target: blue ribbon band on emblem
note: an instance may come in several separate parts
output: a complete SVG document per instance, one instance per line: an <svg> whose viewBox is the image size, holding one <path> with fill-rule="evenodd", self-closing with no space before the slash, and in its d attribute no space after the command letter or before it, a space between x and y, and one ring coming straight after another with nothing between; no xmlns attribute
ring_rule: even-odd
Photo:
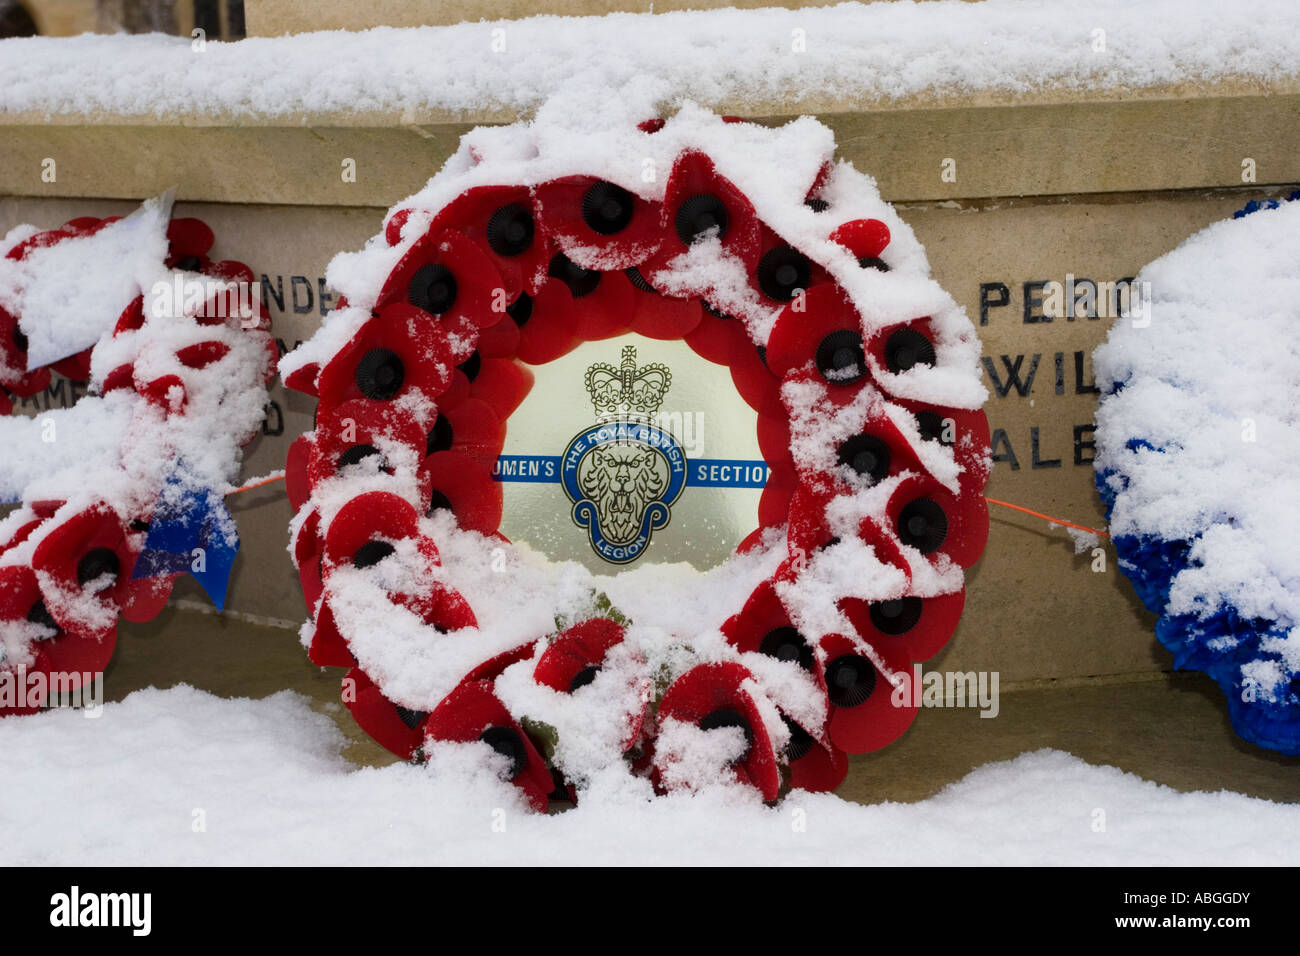
<svg viewBox="0 0 1300 956"><path fill-rule="evenodd" d="M710 459L697 459L688 461L686 487L764 489L770 469L763 460ZM561 482L561 456L529 455L501 455L494 466L492 476L497 482L542 483L551 484Z"/></svg>

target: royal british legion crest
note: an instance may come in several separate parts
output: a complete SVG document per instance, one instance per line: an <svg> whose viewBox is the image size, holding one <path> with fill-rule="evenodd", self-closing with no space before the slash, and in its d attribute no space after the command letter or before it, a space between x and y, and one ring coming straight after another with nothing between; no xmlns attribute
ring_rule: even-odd
<svg viewBox="0 0 1300 956"><path fill-rule="evenodd" d="M652 423L673 380L668 367L659 362L637 367L635 346L625 346L619 367L600 361L587 368L585 384L598 421L573 438L561 460L562 484L573 505L573 522L587 530L592 547L603 560L616 564L628 564L644 554L654 531L668 525L672 507L686 483L686 456L676 437Z"/></svg>

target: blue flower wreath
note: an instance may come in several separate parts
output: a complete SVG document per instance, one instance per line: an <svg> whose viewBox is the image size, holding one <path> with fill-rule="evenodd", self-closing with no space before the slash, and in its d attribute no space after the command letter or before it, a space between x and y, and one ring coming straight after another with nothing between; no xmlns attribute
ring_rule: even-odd
<svg viewBox="0 0 1300 956"><path fill-rule="evenodd" d="M1243 616L1234 606L1223 607L1205 616L1167 612L1174 577L1198 563L1192 556L1199 534L1191 539L1167 538L1156 533L1118 534L1113 541L1121 570L1131 581L1144 606L1160 616L1154 631L1159 641L1173 656L1175 668L1200 670L1215 680L1224 694L1233 727L1241 737L1260 746L1289 755L1300 755L1300 677L1267 689L1242 671L1243 666L1252 662L1272 662L1282 668L1282 654L1265 649L1273 640L1286 638L1289 629L1276 621ZM1129 487L1128 477L1099 459L1095 481L1109 520L1119 493ZM1232 216L1234 220L1300 198L1299 190L1283 200L1252 201ZM1137 436L1126 443L1127 451L1148 450L1162 455L1165 450ZM1103 400L1122 391L1126 382L1112 382L1104 391Z"/></svg>

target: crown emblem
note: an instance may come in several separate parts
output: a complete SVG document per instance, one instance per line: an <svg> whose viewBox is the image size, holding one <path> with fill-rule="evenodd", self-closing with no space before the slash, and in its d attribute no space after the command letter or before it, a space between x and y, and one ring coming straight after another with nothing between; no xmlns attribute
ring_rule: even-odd
<svg viewBox="0 0 1300 956"><path fill-rule="evenodd" d="M660 363L650 363L638 368L636 361L636 347L626 345L622 350L622 364L617 368L606 362L598 362L588 367L584 382L598 416L615 415L619 413L653 415L662 403L671 383L671 374L667 366Z"/></svg>

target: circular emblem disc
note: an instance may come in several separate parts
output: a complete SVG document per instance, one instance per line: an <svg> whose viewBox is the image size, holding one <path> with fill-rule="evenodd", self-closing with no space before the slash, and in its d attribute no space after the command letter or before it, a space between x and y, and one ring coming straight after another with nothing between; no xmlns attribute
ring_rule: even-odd
<svg viewBox="0 0 1300 956"><path fill-rule="evenodd" d="M503 533L517 544L524 544L553 560L576 560L596 572L609 573L644 562L688 562L701 571L720 564L757 525L758 501L769 472L760 454L756 436L757 416L736 391L727 368L699 357L684 342L659 341L629 334L585 344L555 361L531 368L536 381L527 399L509 420L503 453L494 471L504 490Z"/></svg>

